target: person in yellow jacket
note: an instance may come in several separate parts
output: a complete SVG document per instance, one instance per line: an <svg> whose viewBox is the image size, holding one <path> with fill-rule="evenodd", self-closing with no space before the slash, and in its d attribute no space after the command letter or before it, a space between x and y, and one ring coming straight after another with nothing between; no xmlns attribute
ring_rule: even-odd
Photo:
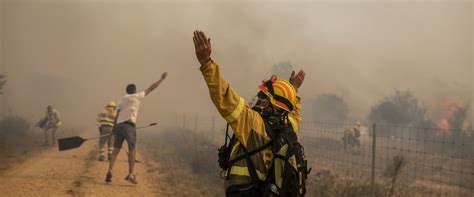
<svg viewBox="0 0 474 197"><path fill-rule="evenodd" d="M62 123L60 119L58 111L54 109L53 108L50 104L48 107L47 105L47 110L46 114L44 118L45 126L43 127L44 131L45 141L45 145L49 144L48 143L49 135L49 131L51 131L52 143L54 145L56 141L56 134L57 130Z"/></svg>
<svg viewBox="0 0 474 197"><path fill-rule="evenodd" d="M97 119L98 122L100 126L99 127L100 134L101 136L105 135L109 135L110 136L101 137L99 140L99 146L100 152L99 157L99 161L103 161L105 160L105 156L106 146L107 144L107 159L110 160L113 149L113 138L112 131L115 123L115 119L117 115L116 108L116 103L113 101L111 101L106 105L104 110L98 114Z"/></svg>
<svg viewBox="0 0 474 197"><path fill-rule="evenodd" d="M193 39L197 58L201 65L200 70L208 87L211 99L220 114L230 125L238 142L232 148L230 159L234 159L242 155L259 149L265 144L269 143L271 139L266 130L266 126L263 117L271 116L277 118L288 117L294 132L298 132L301 121L300 113L301 109L301 103L296 90L301 86L305 75L304 71L300 71L296 76L294 70L289 81L279 79L274 76L259 87L258 99L254 108L250 108L240 96L231 88L229 83L224 78L220 72L220 67L210 57L212 49L210 41L202 31L195 31ZM275 160L275 183L278 188L282 188L282 180L277 171L281 172L283 167L281 160L275 159L270 147L268 147L249 157L250 161L243 159L235 162L228 171L225 186L226 196L263 196L262 191L255 189L253 177L258 176L259 181L265 181L272 165ZM290 158L292 166L296 169L296 163L294 158ZM249 164L255 169L256 173L249 169Z"/></svg>

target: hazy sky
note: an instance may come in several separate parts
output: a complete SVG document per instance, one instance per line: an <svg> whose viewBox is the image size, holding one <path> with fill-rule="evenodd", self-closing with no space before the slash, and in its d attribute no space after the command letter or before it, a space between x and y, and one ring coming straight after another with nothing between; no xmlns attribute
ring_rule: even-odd
<svg viewBox="0 0 474 197"><path fill-rule="evenodd" d="M210 37L213 47L212 57L220 64L225 77L243 98L250 98L257 90L258 83L271 75L271 65L281 62L291 62L296 68L306 70L307 78L300 92L304 99L313 98L323 93L335 93L342 96L348 102L352 115L363 119L376 102L396 89L402 90L409 89L434 112L447 100L457 100L473 104L473 28L473 1L261 1L257 3L249 1L169 1L55 0L3 0L0 9L1 24L0 55L2 72L7 74L9 81L2 100L8 104L3 110L33 119L40 118L48 104L55 105L70 125L93 126L96 114L109 99L118 99L123 95L125 85L134 82L141 90L158 79L163 71L169 71L169 77L158 90L143 101L139 121L172 121L180 113L211 115L217 113L209 98L207 89L199 71L192 41L192 32L196 29L204 30Z"/></svg>

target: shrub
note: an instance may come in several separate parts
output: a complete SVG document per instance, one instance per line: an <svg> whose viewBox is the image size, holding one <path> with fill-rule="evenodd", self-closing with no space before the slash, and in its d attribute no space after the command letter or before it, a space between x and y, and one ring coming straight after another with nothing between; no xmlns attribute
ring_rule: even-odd
<svg viewBox="0 0 474 197"><path fill-rule="evenodd" d="M1 120L0 123L0 134L1 134L5 137L20 137L25 136L28 132L30 128L30 123L28 122L24 119L20 117L13 116L11 117L7 117Z"/></svg>
<svg viewBox="0 0 474 197"><path fill-rule="evenodd" d="M395 92L391 95L386 97L376 105L372 107L368 117L368 121L372 122L386 124L392 124L409 126L426 127L434 127L435 124L427 118L426 114L427 110L418 100L414 95L414 93L408 90L404 91L395 90Z"/></svg>
<svg viewBox="0 0 474 197"><path fill-rule="evenodd" d="M324 94L319 96L315 99L310 101L310 103L313 113L315 120L326 122L342 122L346 121L347 117L348 117L349 111L348 107L343 98L334 94Z"/></svg>

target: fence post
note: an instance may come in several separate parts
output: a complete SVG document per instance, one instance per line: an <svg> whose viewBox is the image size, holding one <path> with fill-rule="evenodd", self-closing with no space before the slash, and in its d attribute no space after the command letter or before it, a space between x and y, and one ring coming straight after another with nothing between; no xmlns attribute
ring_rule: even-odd
<svg viewBox="0 0 474 197"><path fill-rule="evenodd" d="M371 175L371 188L372 196L375 196L375 168L376 150L376 126L375 122L372 126L372 158Z"/></svg>

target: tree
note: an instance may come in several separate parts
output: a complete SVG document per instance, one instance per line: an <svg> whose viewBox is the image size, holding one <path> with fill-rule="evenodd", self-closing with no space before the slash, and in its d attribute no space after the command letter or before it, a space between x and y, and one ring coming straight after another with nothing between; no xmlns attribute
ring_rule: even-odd
<svg viewBox="0 0 474 197"><path fill-rule="evenodd" d="M334 94L322 94L315 99L310 101L310 103L313 113L315 120L319 121L328 122L343 122L347 119L349 112L348 106L343 99L343 98Z"/></svg>
<svg viewBox="0 0 474 197"><path fill-rule="evenodd" d="M391 95L386 97L372 108L370 112L368 117L369 121L377 123L388 124L392 124L408 126L426 126L427 120L426 115L427 109L415 98L414 93L408 90L404 91L395 90L395 92Z"/></svg>
<svg viewBox="0 0 474 197"><path fill-rule="evenodd" d="M402 91L397 90L391 95L386 97L374 106L372 107L370 112L368 116L368 120L373 123L382 124L396 125L418 127L426 127L431 128L435 127L435 123L427 118L426 114L427 110L418 100L414 95L414 93L408 90ZM387 129L383 131L383 135L397 135L396 130L391 131Z"/></svg>

